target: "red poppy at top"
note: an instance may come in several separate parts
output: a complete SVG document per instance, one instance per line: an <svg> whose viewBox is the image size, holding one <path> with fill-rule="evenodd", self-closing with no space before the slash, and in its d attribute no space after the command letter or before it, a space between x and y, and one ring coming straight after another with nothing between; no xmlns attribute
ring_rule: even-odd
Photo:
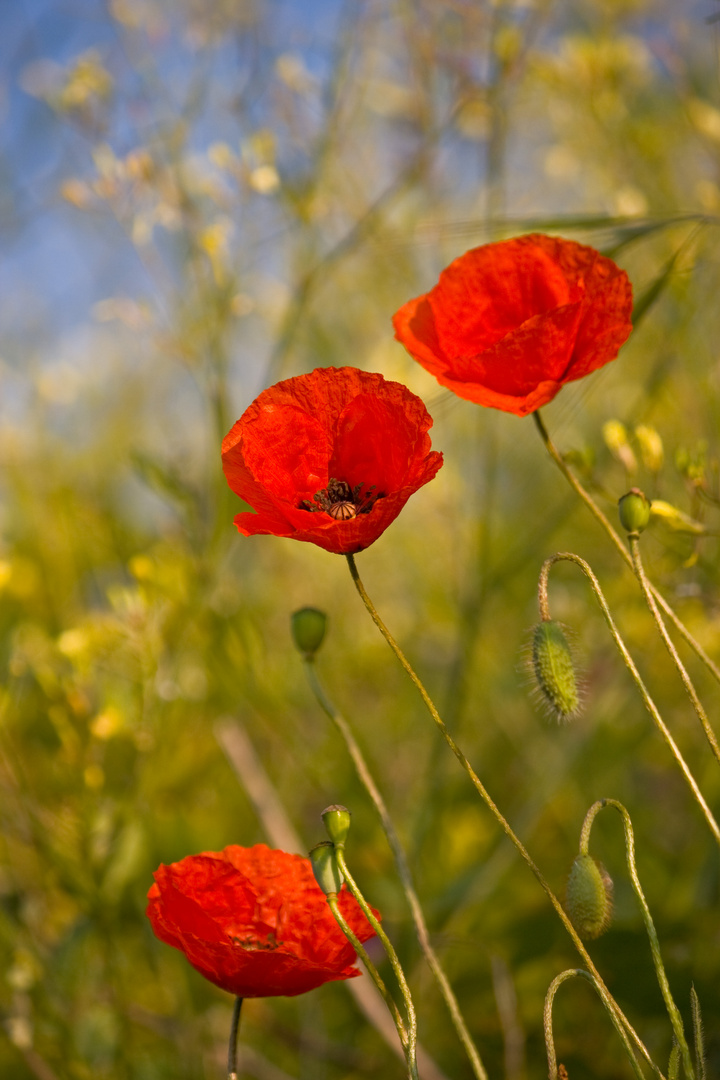
<svg viewBox="0 0 720 1080"><path fill-rule="evenodd" d="M147 913L156 937L182 951L192 966L213 984L239 997L296 996L330 981L350 979L362 973L354 965L356 953L337 924L314 877L310 860L259 844L249 848L232 845L217 853L209 852L187 857L177 863L160 866L148 895ZM343 887L337 898L341 912L361 943L375 934L356 901Z"/></svg>
<svg viewBox="0 0 720 1080"><path fill-rule="evenodd" d="M406 303L393 317L396 336L411 355L443 384L464 399L523 416L533 412L554 398L564 384L583 377L614 359L631 331L632 291L628 276L613 261L589 247L559 238L533 234L476 248L452 262L441 274L437 285L428 293Z"/></svg>
<svg viewBox="0 0 720 1080"><path fill-rule="evenodd" d="M230 487L257 512L242 512L233 519L243 535L268 534L311 542L335 554L357 553L372 544L396 518L411 495L435 476L442 464L442 454L429 449L432 420L421 400L401 384L351 367L321 369L277 383L260 394L226 436L222 446L223 467Z"/></svg>

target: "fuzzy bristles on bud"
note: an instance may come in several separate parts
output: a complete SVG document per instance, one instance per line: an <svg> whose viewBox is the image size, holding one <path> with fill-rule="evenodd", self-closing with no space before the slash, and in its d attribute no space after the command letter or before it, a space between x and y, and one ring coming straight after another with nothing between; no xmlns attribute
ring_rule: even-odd
<svg viewBox="0 0 720 1080"><path fill-rule="evenodd" d="M569 916L579 935L585 939L593 939L598 937L608 929L612 916L612 906L613 882L602 864L588 854L580 854L575 858L568 880L566 898L566 908Z"/></svg>
<svg viewBox="0 0 720 1080"><path fill-rule="evenodd" d="M532 665L535 681L542 699L552 714L560 721L568 721L579 713L581 702L580 692L571 649L562 626L554 620L545 620L536 626L532 635Z"/></svg>

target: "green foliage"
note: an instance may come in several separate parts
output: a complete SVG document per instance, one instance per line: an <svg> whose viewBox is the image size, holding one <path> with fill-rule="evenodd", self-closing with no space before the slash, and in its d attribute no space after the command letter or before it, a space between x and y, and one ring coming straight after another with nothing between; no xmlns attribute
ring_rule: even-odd
<svg viewBox="0 0 720 1080"><path fill-rule="evenodd" d="M494 3L347 4L329 27L311 5L292 33L271 3L111 3L112 35L65 63L47 86L24 74L62 151L48 165L79 245L97 228L110 262L121 253L144 266L135 296L119 280L87 316L83 343L49 324L1 341L3 396L25 404L0 430L3 501L0 561L0 1075L19 1080L178 1080L222 1076L232 1003L152 935L143 911L154 868L190 853L271 839L269 822L218 738L218 720L239 722L305 850L322 837L321 808L341 802L354 814L347 861L394 942L416 998L420 1041L447 1077L468 1075L467 1062L418 948L385 838L342 744L311 696L287 626L291 612L309 606L330 612L330 631L316 662L333 698L354 727L406 845L432 936L491 1076L543 1076L542 1006L547 985L569 963L569 942L545 898L439 741L421 703L360 607L343 559L289 540L239 537L231 519L243 507L227 488L218 461L221 438L262 386L316 366L352 364L404 381L427 402L446 466L358 562L367 588L438 702L442 716L557 892L561 891L583 813L596 797L619 798L633 815L641 870L674 987L694 983L701 1002L717 1000L718 850L634 690L583 582L555 571L552 612L577 629L587 662L587 709L573 726L548 725L536 714L517 669L543 559L557 550L578 551L597 572L625 637L711 805L720 805L720 777L633 580L545 454L531 422L477 408L443 391L392 341L391 312L435 281L438 269L469 246L531 229L559 231L614 254L635 283L637 328L617 361L589 379L566 387L544 414L552 435L609 515L628 484L628 462L609 448L602 428L616 419L636 445L632 482L703 529L678 529L657 513L641 539L648 572L713 657L720 655L718 305L716 56L699 14L666 2ZM318 1080L402 1073L344 985L331 984L303 998L248 1001L241 1034L249 1075L285 1074ZM671 1057L671 1036L630 889L617 888L613 925L592 955L659 1063ZM565 991L555 1013L556 1048L570 1075L604 1079L626 1067L591 991ZM718 1072L720 1038L709 1010L704 1041L708 1077ZM688 657L702 696L717 713L718 686ZM643 452L643 427L658 432L666 454ZM601 855L618 882L621 859L610 845Z"/></svg>

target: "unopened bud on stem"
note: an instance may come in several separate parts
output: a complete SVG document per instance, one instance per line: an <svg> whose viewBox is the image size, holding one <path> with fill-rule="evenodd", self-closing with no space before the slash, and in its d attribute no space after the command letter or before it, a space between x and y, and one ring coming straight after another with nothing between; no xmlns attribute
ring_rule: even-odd
<svg viewBox="0 0 720 1080"><path fill-rule="evenodd" d="M312 607L305 607L295 612L291 617L291 630L294 642L299 651L303 653L307 659L312 659L324 640L327 624L327 617L325 613Z"/></svg>
<svg viewBox="0 0 720 1080"><path fill-rule="evenodd" d="M651 502L639 488L632 488L629 492L622 496L618 503L618 509L620 521L624 529L631 534L641 533L648 525L651 513Z"/></svg>
<svg viewBox="0 0 720 1080"><path fill-rule="evenodd" d="M534 628L532 642L532 666L537 686L546 704L558 720L567 721L579 712L580 704L580 696L571 649L561 625L553 620L544 620Z"/></svg>
<svg viewBox="0 0 720 1080"><path fill-rule="evenodd" d="M582 938L591 939L598 937L607 930L611 922L613 885L612 880L603 866L588 853L578 855L574 861L568 880L566 896L566 905L569 916L578 933Z"/></svg>

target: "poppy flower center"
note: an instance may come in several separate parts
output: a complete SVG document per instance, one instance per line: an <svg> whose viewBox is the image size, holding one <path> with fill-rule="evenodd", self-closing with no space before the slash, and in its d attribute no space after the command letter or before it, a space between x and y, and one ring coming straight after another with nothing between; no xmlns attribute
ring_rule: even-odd
<svg viewBox="0 0 720 1080"><path fill-rule="evenodd" d="M364 491L365 483L360 483L351 488L347 482L331 478L326 488L315 493L313 500L316 505L307 500L302 500L300 508L311 512L324 511L336 520L341 521L354 519L358 514L365 514L369 513L377 499L384 497L383 493L374 494L377 486L373 485Z"/></svg>

